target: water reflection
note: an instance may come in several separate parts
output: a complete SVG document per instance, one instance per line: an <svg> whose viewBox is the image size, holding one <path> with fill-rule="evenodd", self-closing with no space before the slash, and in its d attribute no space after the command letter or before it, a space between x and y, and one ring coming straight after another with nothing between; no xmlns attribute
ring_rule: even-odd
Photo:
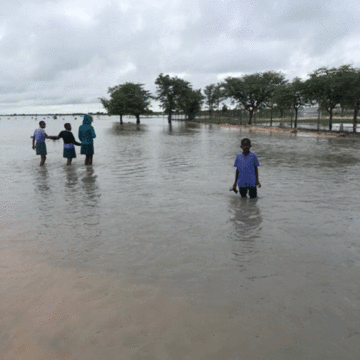
<svg viewBox="0 0 360 360"><path fill-rule="evenodd" d="M34 189L37 201L38 201L39 209L43 212L45 216L49 214L48 207L49 207L49 203L52 197L52 193L51 188L49 184L49 176L48 171L46 166L35 169L35 176L34 180L35 184L35 188Z"/></svg>
<svg viewBox="0 0 360 360"><path fill-rule="evenodd" d="M101 195L97 184L97 175L96 175L93 166L89 166L85 168L85 174L82 179L82 187L84 191L85 195L85 197L82 202L91 208L95 208L98 204L98 201Z"/></svg>
<svg viewBox="0 0 360 360"><path fill-rule="evenodd" d="M232 215L230 219L233 225L233 230L229 235L232 246L232 254L234 254L237 261L239 261L241 270L245 270L245 263L251 260L247 255L259 252L256 248L256 241L260 236L262 218L259 206L257 205L258 199L243 198L239 197L231 197L229 206L229 210Z"/></svg>
<svg viewBox="0 0 360 360"><path fill-rule="evenodd" d="M64 200L65 200L64 204L65 208L64 214L66 214L68 223L72 221L72 214L77 213L81 209L82 203L78 197L79 186L79 182L78 169L74 166L63 166L64 174Z"/></svg>
<svg viewBox="0 0 360 360"><path fill-rule="evenodd" d="M40 201L44 199L44 197L48 197L51 193L51 190L49 184L48 171L46 166L41 167L35 168L35 176L34 180L36 185L35 188L35 192L38 196Z"/></svg>
<svg viewBox="0 0 360 360"><path fill-rule="evenodd" d="M101 207L100 201L101 195L97 180L97 176L93 167L89 166L85 168L85 174L82 174L78 195L80 197L81 208L77 213L79 217L76 227L76 232L78 237L79 238L72 242L75 247L73 249L80 263L86 263L90 260L94 259L98 257L98 250L104 240L101 237L102 232L101 227L102 218L100 209Z"/></svg>
<svg viewBox="0 0 360 360"><path fill-rule="evenodd" d="M58 230L63 234L60 242L56 244L59 250L59 256L66 261L75 257L79 264L89 261L90 256L90 252L98 248L100 244L100 238L101 232L100 225L101 221L100 200L101 195L97 180L97 176L92 166L78 168L74 166L72 167L64 167L63 187L65 203L62 201L61 218L57 218Z"/></svg>
<svg viewBox="0 0 360 360"><path fill-rule="evenodd" d="M109 127L109 133L116 136L120 135L122 136L131 135L135 132L137 132L141 133L146 132L146 125L142 124L127 123L121 124L117 123L113 123L111 127L110 129Z"/></svg>
<svg viewBox="0 0 360 360"><path fill-rule="evenodd" d="M52 226L53 216L53 212L56 207L55 197L50 184L51 182L49 178L49 172L46 166L34 168L34 189L37 208L36 210L39 212L39 219L41 224L44 228L48 228ZM38 234L40 237L45 234L40 228L38 229L39 233Z"/></svg>
<svg viewBox="0 0 360 360"><path fill-rule="evenodd" d="M169 126L166 119L150 119L140 125L126 123L122 125L110 118L97 124L96 161L93 167L85 167L81 158L66 168L59 151L49 147L49 158L46 166L41 168L28 142L23 152L13 151L14 147L22 149L23 143L33 130L33 121L13 122L0 123L4 139L0 149L4 156L0 159L3 179L9 176L9 187L3 180L2 197L16 196L19 205L16 214L17 226L26 232L32 223L31 237L35 246L46 243L53 254L72 264L91 263L95 266L102 266L109 258L107 254L114 252L122 255L122 264L114 264L114 268L128 269L136 255L143 252L148 255L142 258L144 268L151 264L155 252L160 258L169 248L169 232L190 241L192 255L200 259L205 252L201 246L198 251L196 245L203 241L206 230L194 233L194 224L201 224L201 229L218 229L211 238L226 238L225 247L230 243L230 256L243 268L256 260L254 253L260 249L262 255L267 256L268 244L271 240L291 247L301 237L304 251L315 252L321 258L331 239L331 251L337 256L342 252L347 256L355 258L358 253L345 253L344 241L350 242L344 235L350 232L347 228L357 229L351 219L357 211L359 188L357 180L360 164L360 143L338 139L290 137L273 133L268 134L219 128L214 125L191 124L184 121L175 121ZM239 195L224 194L224 184L233 178L233 161L239 150L239 140L250 135L261 164L260 175L266 185L259 193L264 197L257 200L242 200ZM222 243L215 242L207 250L215 256L223 251ZM50 133L58 129L60 119L47 121ZM266 237L261 229L265 223L277 225L270 228L266 224ZM234 270L226 261L216 264ZM356 240L356 230L351 230L351 236ZM28 245L28 235L21 242ZM218 209L222 209L221 216L216 216ZM20 173L14 163L19 163ZM203 219L212 219L207 224ZM286 233L298 235L289 237Z"/></svg>
<svg viewBox="0 0 360 360"><path fill-rule="evenodd" d="M76 170L75 166L67 166L63 169L65 170L66 180L66 188L71 189L76 188L78 183L78 179L77 168Z"/></svg>
<svg viewBox="0 0 360 360"><path fill-rule="evenodd" d="M173 124L167 124L167 125L163 127L163 132L170 135L185 135L185 136L197 134L197 131L194 130L199 130L201 126L198 124L193 123L189 123L185 121L180 121Z"/></svg>

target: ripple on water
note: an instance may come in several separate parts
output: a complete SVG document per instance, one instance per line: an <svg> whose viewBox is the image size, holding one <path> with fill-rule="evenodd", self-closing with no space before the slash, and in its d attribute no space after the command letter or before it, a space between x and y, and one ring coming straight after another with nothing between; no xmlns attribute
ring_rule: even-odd
<svg viewBox="0 0 360 360"><path fill-rule="evenodd" d="M39 159L24 142L33 131L34 122L21 119L23 126L16 126L17 132L12 131L11 122L0 126L5 136L1 147L6 154L0 160L3 171L0 175L3 186L1 190L2 218L12 216L24 227L30 217L35 230L34 242L48 234L47 243L52 246L55 253L59 247L66 252L66 246L72 247L67 261L72 262L72 253L80 254L87 239L94 239L94 250L121 254L121 269L131 268L133 258L160 259L165 247L173 243L172 239L188 245L195 257L204 253L195 244L207 244L212 265L224 259L219 254L234 251L233 256L250 259L256 251L267 252L272 241L280 241L285 244L319 251L331 242L334 251L346 257L342 244L357 243L356 232L359 225L349 218L357 211L359 188L357 178L359 170L360 148L358 143L324 139L277 136L220 129L174 122L171 127L161 119L146 120L139 126L128 124L121 127L112 120L97 120L95 126L97 134L93 167L84 168L82 155L78 155L71 167L66 167L61 154L63 144L49 142L47 164L43 169L38 166ZM248 135L253 142L253 150L258 156L261 165L259 169L262 188L258 190L258 202L244 201L227 191L234 178L233 160L239 151L239 140ZM58 133L58 124L49 118L47 127L48 133ZM173 250L175 263L181 264L185 257ZM14 146L22 150L18 153L13 151ZM93 260L91 265L96 266L98 260ZM350 236L342 242L345 233ZM315 241L317 246L309 247ZM126 253L134 254L127 258Z"/></svg>

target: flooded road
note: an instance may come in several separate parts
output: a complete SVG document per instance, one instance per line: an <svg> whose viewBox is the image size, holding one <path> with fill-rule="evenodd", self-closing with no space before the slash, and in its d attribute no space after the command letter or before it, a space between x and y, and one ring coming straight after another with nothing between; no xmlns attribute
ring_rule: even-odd
<svg viewBox="0 0 360 360"><path fill-rule="evenodd" d="M32 353L40 358L91 359L278 359L282 358L301 359L358 359L360 336L360 297L358 283L360 272L360 220L359 203L360 141L320 138L290 134L268 134L179 122L168 125L165 118L144 119L139 127L130 122L120 126L114 117L96 117L93 124L96 132L94 166L85 168L83 156L79 155L68 168L62 156L62 142L47 140L48 155L46 165L42 169L32 149L30 136L38 124L33 118L0 119L1 141L1 230L2 288L9 289L0 298L7 307L6 330L0 342L9 359L27 359L14 344L26 343L37 344ZM233 165L242 137L249 137L260 162L259 175L262 186L256 200L242 199L229 190L236 174ZM39 326L34 334L20 331L34 308L47 305L61 315L46 328ZM48 135L57 135L68 120L76 137L80 119L46 119ZM25 267L18 256L26 256L28 277L10 266ZM71 309L72 318L61 307L60 297ZM55 279L66 279L60 291ZM69 330L74 340L65 340ZM94 330L96 341L86 329Z"/></svg>

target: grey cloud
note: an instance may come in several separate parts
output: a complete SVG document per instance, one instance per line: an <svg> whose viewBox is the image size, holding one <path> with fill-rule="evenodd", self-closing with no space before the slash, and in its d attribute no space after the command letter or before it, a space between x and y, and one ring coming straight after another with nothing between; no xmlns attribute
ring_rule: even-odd
<svg viewBox="0 0 360 360"><path fill-rule="evenodd" d="M359 33L357 14L360 6L348 0L343 1L341 5L335 0L326 2L314 1L240 1L235 0L213 1L142 1L128 4L116 1L106 1L101 3L80 1L66 3L62 1L39 1L29 2L15 0L2 8L0 19L3 26L0 30L0 89L3 105L12 113L18 108L33 106L34 112L47 106L53 108L88 108L89 104L98 109L98 98L106 95L108 87L127 81L140 82L150 91L155 92L154 81L160 72L183 75L196 89L217 82L220 74L243 73L271 70L282 70L290 77L301 76L322 65L337 66L349 61L358 67L359 55L351 44L356 43ZM74 13L70 14L63 10L74 3ZM76 8L83 9L83 13L76 14ZM91 6L97 6L96 11L92 10Z"/></svg>

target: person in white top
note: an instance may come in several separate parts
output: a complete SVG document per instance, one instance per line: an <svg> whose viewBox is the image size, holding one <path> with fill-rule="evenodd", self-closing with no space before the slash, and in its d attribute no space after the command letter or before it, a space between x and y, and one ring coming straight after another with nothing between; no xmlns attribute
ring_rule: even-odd
<svg viewBox="0 0 360 360"><path fill-rule="evenodd" d="M32 148L36 151L36 155L41 155L40 166L43 166L46 160L47 151L46 148L45 139L49 138L50 139L54 138L52 137L47 135L45 131L46 124L44 121L40 121L39 124L40 128L34 131L34 135L32 137ZM35 143L36 140L36 145Z"/></svg>

